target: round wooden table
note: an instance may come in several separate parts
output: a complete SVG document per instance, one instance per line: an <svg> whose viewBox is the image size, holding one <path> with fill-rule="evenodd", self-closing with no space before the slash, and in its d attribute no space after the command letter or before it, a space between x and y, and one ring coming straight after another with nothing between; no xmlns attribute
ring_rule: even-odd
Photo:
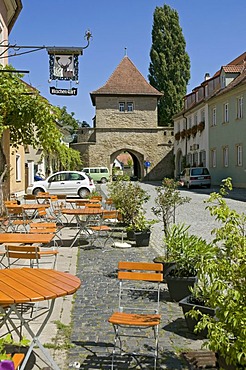
<svg viewBox="0 0 246 370"><path fill-rule="evenodd" d="M20 370L24 369L30 356L34 346L38 346L47 360L50 362L52 369L60 370L58 366L48 352L43 346L40 341L39 338L51 315L54 307L55 300L58 298L75 293L81 284L80 278L67 273L49 269L15 268L17 269L8 269L0 270L0 311L3 315L0 324L0 328L5 324L7 324L7 328L11 328L19 335L21 335L20 330L11 318L11 313L15 312L15 314L27 331L32 339L30 346L20 367ZM30 326L32 319L26 318L22 314L22 310L18 310L18 305L23 303L38 302L45 300L51 300L51 304L47 307L46 315L39 328L36 329L36 333L34 333Z"/></svg>

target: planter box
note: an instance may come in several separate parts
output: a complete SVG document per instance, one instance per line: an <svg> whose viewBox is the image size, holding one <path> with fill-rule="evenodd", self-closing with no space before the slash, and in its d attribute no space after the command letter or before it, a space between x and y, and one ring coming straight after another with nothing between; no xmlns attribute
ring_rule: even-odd
<svg viewBox="0 0 246 370"><path fill-rule="evenodd" d="M135 232L135 238L136 246L140 247L143 246L149 246L150 236L151 232L149 231L145 231L141 232Z"/></svg>
<svg viewBox="0 0 246 370"><path fill-rule="evenodd" d="M135 241L135 232L131 230L129 231L127 231L127 239L130 241Z"/></svg>
<svg viewBox="0 0 246 370"><path fill-rule="evenodd" d="M196 281L197 281L197 277L179 277L167 275L166 274L165 279L167 283L170 296L172 300L178 302L182 299L191 294L189 287L193 287Z"/></svg>
<svg viewBox="0 0 246 370"><path fill-rule="evenodd" d="M150 237L151 232L149 231L136 232L131 230L127 232L127 239L131 241L135 241L136 242L136 246L147 246L149 245Z"/></svg>
<svg viewBox="0 0 246 370"><path fill-rule="evenodd" d="M194 308L198 310L203 314L206 314L211 316L211 317L215 316L215 310L209 307L204 306L200 305L190 302L191 301L191 297L190 295L180 300L179 304L182 308L186 323L187 326L189 331L190 332L194 334L194 329L199 320L199 316L197 321L196 319L186 315L186 313L190 311ZM206 329L196 333L196 334L201 337L206 338L207 336L207 331Z"/></svg>

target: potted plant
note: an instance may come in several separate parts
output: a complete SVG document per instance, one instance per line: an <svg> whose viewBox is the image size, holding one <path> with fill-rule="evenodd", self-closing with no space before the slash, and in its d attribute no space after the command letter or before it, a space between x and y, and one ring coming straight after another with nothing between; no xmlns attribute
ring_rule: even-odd
<svg viewBox="0 0 246 370"><path fill-rule="evenodd" d="M164 278L171 267L172 270L174 263L167 244L166 246L165 242L166 239L169 235L169 230L172 224L175 224L176 219L175 217L176 213L176 209L183 204L189 202L191 198L187 197L183 197L178 189L180 182L173 179L168 178L164 178L161 186L156 188L157 195L155 199L155 205L152 209L152 211L159 219L163 224L164 239L164 243L163 254L155 258L153 262L163 263L164 267Z"/></svg>
<svg viewBox="0 0 246 370"><path fill-rule="evenodd" d="M138 214L133 219L130 224L126 227L127 235L128 240L135 240L136 244L136 246L147 246L149 245L151 230L151 226L155 223L159 221L155 220L147 220L145 216L145 212L141 209Z"/></svg>
<svg viewBox="0 0 246 370"><path fill-rule="evenodd" d="M209 298L210 296L210 282L208 276L204 272L206 264L211 262L210 257L206 259L202 258L197 269L197 281L194 287L190 288L191 292L190 294L179 301L179 304L182 308L186 323L189 331L192 333L198 334L200 337L207 338L207 328L202 329L197 325L201 319L202 315L208 315L214 318L215 314L215 307L212 307L213 305ZM213 250L211 257L214 258L215 254L215 249L211 243L211 251Z"/></svg>
<svg viewBox="0 0 246 370"><path fill-rule="evenodd" d="M174 301L179 301L190 294L191 287L193 287L197 280L198 268L201 260L209 258L212 256L212 246L199 236L188 233L189 226L182 224L174 224L169 230L167 235L164 240L171 260L175 262L175 267L166 274L165 278L167 283L170 296Z"/></svg>
<svg viewBox="0 0 246 370"><path fill-rule="evenodd" d="M146 190L142 189L138 182L133 183L129 181L129 176L126 180L125 176L124 178L117 178L117 180L109 184L108 183L109 196L112 200L117 210L121 213L123 222L127 225L130 225L132 221L139 213L142 209L143 205L147 202L150 197Z"/></svg>
<svg viewBox="0 0 246 370"><path fill-rule="evenodd" d="M209 261L204 267L203 273L207 278L209 282L208 288L209 298L209 303L216 308L216 316L213 317L203 314L197 325L198 330L207 328L207 346L218 354L219 361L224 369L246 369L246 263L246 237L245 233L246 225L246 214L241 214L230 208L226 202L225 197L232 188L231 178L224 179L219 193L211 193L207 202L210 213L219 222L219 226L212 231L214 238L213 243L216 247L216 256Z"/></svg>
<svg viewBox="0 0 246 370"><path fill-rule="evenodd" d="M12 338L11 334L7 334L7 335L1 338L0 341L0 370L15 370L14 362L13 362L11 353L13 352L13 348L18 347L18 351L21 346L25 346L30 343L30 341L24 338L19 342L14 342Z"/></svg>

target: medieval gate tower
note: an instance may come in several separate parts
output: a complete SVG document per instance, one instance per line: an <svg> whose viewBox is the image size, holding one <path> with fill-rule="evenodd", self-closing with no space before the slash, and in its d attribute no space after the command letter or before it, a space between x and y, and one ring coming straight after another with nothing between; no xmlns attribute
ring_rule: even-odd
<svg viewBox="0 0 246 370"><path fill-rule="evenodd" d="M82 158L84 167L107 166L112 172L112 167L115 159L122 152L128 152L132 157L133 161L134 175L143 180L161 180L165 177L173 177L173 128L157 126L157 109L158 99L163 95L148 83L129 58L125 56L107 81L104 86L90 93L91 99L96 111L93 128L87 127L81 128L78 134L78 138L77 143L70 144L72 148L80 151ZM150 166L146 169L147 161Z"/></svg>

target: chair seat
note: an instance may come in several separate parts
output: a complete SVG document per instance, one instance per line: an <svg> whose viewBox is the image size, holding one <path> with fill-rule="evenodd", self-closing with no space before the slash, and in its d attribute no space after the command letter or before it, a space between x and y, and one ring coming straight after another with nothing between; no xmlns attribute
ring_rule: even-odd
<svg viewBox="0 0 246 370"><path fill-rule="evenodd" d="M41 257L45 255L53 255L51 256L56 255L60 252L57 250L51 250L49 251L40 251L39 250L38 255Z"/></svg>
<svg viewBox="0 0 246 370"><path fill-rule="evenodd" d="M135 314L123 312L116 312L112 314L112 316L107 320L111 323L116 325L120 325L139 326L146 327L155 326L160 324L161 316L162 315L156 314L151 315L147 314Z"/></svg>
<svg viewBox="0 0 246 370"><path fill-rule="evenodd" d="M111 228L105 225L100 225L98 226L91 226L90 229L96 231L111 231Z"/></svg>

